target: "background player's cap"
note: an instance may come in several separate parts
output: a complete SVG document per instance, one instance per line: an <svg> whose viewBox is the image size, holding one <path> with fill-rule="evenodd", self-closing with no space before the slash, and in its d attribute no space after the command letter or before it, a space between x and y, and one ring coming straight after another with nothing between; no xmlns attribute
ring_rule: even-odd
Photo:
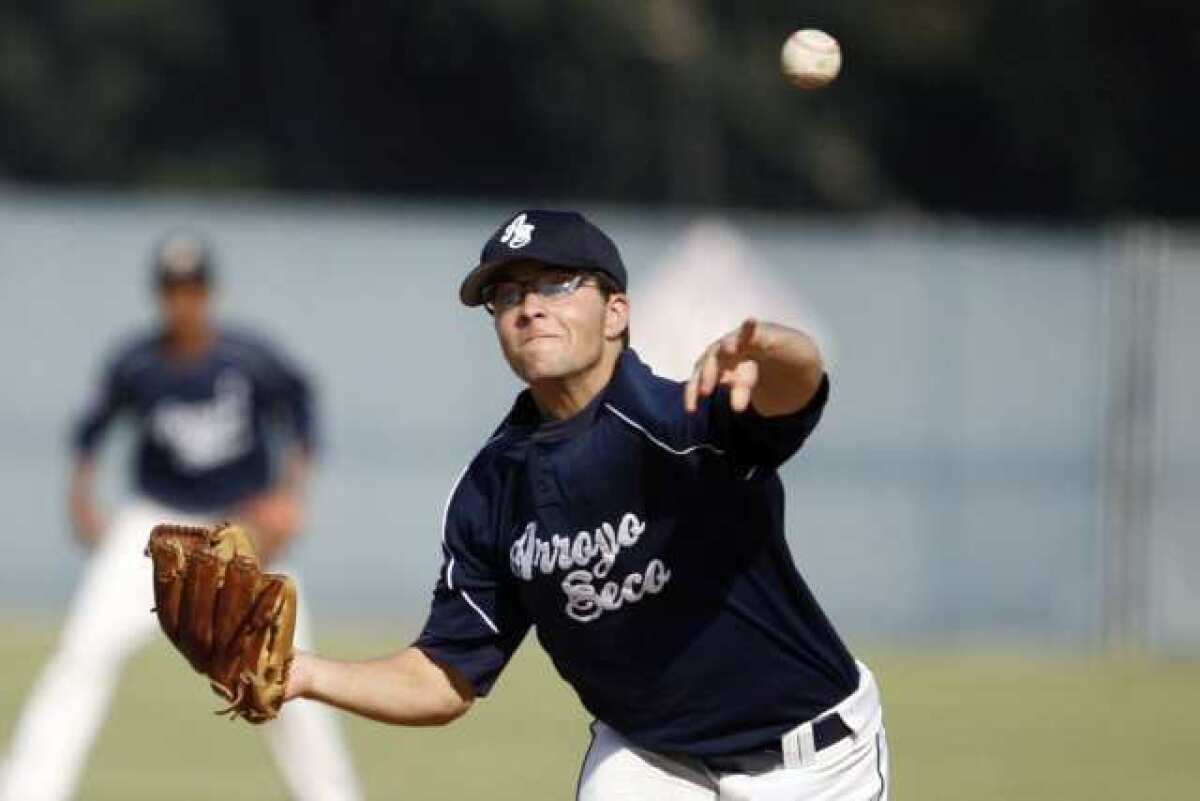
<svg viewBox="0 0 1200 801"><path fill-rule="evenodd" d="M480 306L483 302L482 291L490 282L498 269L511 262L531 260L562 267L594 270L606 273L623 292L627 287L627 276L619 251L610 238L578 212L529 209L514 214L495 232L483 247L479 263L467 276L460 287L460 299L466 306Z"/></svg>
<svg viewBox="0 0 1200 801"><path fill-rule="evenodd" d="M157 243L153 252L152 269L156 285L160 287L183 283L197 283L206 285L212 282L212 267L210 250L204 240L193 234L181 232L175 232L166 236Z"/></svg>

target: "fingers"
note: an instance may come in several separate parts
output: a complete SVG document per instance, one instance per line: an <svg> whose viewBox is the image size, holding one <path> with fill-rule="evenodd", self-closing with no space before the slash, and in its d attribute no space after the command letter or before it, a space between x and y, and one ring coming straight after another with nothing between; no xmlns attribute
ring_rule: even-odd
<svg viewBox="0 0 1200 801"><path fill-rule="evenodd" d="M723 360L722 367L732 367L741 362L751 358L755 347L759 345L760 326L756 318L748 318L735 330L730 332L720 339L720 354Z"/></svg>
<svg viewBox="0 0 1200 801"><path fill-rule="evenodd" d="M721 371L720 354L724 347L723 341L720 347L710 347L706 354L701 367L700 382L699 388L701 397L707 397L711 395L717 386Z"/></svg>
<svg viewBox="0 0 1200 801"><path fill-rule="evenodd" d="M728 377L722 382L730 387L730 403L732 410L736 413L744 412L750 405L754 390L758 384L759 371L757 363L750 360L742 361L734 370L729 371Z"/></svg>
<svg viewBox="0 0 1200 801"><path fill-rule="evenodd" d="M756 372L748 387L741 388L740 383L734 376L739 367L749 361L748 353L755 345L760 329L756 319L748 318L736 329L723 336L708 347L697 361L684 390L684 404L687 412L694 413L702 399L711 396L718 386L723 384L731 387L731 403L735 411L743 411L748 407L750 394L756 381Z"/></svg>
<svg viewBox="0 0 1200 801"><path fill-rule="evenodd" d="M684 388L684 401L685 411L689 413L693 413L697 410L698 402L698 385L699 361L693 369L692 373Z"/></svg>
<svg viewBox="0 0 1200 801"><path fill-rule="evenodd" d="M754 343L758 332L758 321L754 318L747 318L742 324L738 332L738 351L744 353L750 349Z"/></svg>
<svg viewBox="0 0 1200 801"><path fill-rule="evenodd" d="M692 413L697 410L700 399L711 394L712 389L704 390L705 374L710 369L708 364L712 363L712 370L716 370L715 359L716 349L719 343L709 346L697 361L690 378L685 387L684 399L686 412Z"/></svg>
<svg viewBox="0 0 1200 801"><path fill-rule="evenodd" d="M730 404L733 411L737 413L743 412L748 408L752 392L752 388L747 381L736 381L730 385Z"/></svg>
<svg viewBox="0 0 1200 801"><path fill-rule="evenodd" d="M721 371L719 355L725 346L725 337L708 347L697 362L686 386L684 396L685 408L689 413L697 411L700 400L711 395L718 383Z"/></svg>
<svg viewBox="0 0 1200 801"><path fill-rule="evenodd" d="M731 332L722 337L718 342L720 355L727 359L733 359L738 355L740 346L740 330Z"/></svg>

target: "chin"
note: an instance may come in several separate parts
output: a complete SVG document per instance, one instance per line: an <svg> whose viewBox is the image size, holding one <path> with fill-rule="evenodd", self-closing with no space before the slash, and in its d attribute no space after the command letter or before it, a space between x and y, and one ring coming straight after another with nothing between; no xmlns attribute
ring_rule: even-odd
<svg viewBox="0 0 1200 801"><path fill-rule="evenodd" d="M519 349L516 353L508 354L510 364L516 373L528 383L554 379L569 373L564 362L569 361L558 347L547 346L551 343L535 341Z"/></svg>
<svg viewBox="0 0 1200 801"><path fill-rule="evenodd" d="M558 379L570 375L572 371L559 364L554 360L539 358L532 358L524 361L517 369L518 374L523 378L525 382L531 384L543 381Z"/></svg>

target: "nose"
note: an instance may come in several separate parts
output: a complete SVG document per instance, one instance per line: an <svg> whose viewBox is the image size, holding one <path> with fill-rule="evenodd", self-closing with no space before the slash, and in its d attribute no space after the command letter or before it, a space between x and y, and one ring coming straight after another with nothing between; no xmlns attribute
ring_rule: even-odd
<svg viewBox="0 0 1200 801"><path fill-rule="evenodd" d="M541 296L531 287L524 287L521 301L518 307L519 311L519 322L526 322L546 315Z"/></svg>

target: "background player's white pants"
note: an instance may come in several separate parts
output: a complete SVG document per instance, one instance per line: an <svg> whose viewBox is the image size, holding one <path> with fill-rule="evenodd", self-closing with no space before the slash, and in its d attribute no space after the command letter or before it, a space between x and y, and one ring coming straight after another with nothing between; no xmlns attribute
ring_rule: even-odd
<svg viewBox="0 0 1200 801"><path fill-rule="evenodd" d="M593 740L586 756L580 778L578 801L887 801L889 790L889 765L885 731L873 676L860 664L862 678L858 691L835 709L841 711L854 707L843 716L855 734L821 751L799 757L802 764L750 772L715 772L696 759L670 757L635 747L615 731L598 720L593 726Z"/></svg>
<svg viewBox="0 0 1200 801"><path fill-rule="evenodd" d="M142 554L151 527L163 521L206 526L211 522L142 501L123 510L90 560L56 650L39 677L14 732L10 750L0 770L0 801L63 801L71 795L84 766L93 740L102 724L126 658L159 630L156 616L151 613L153 602L151 561ZM351 801L362 798L356 775L332 712L313 701L293 701L286 705L277 719L260 727L292 797L300 801ZM295 637L298 647L310 648L311 632L304 602L300 603Z"/></svg>

